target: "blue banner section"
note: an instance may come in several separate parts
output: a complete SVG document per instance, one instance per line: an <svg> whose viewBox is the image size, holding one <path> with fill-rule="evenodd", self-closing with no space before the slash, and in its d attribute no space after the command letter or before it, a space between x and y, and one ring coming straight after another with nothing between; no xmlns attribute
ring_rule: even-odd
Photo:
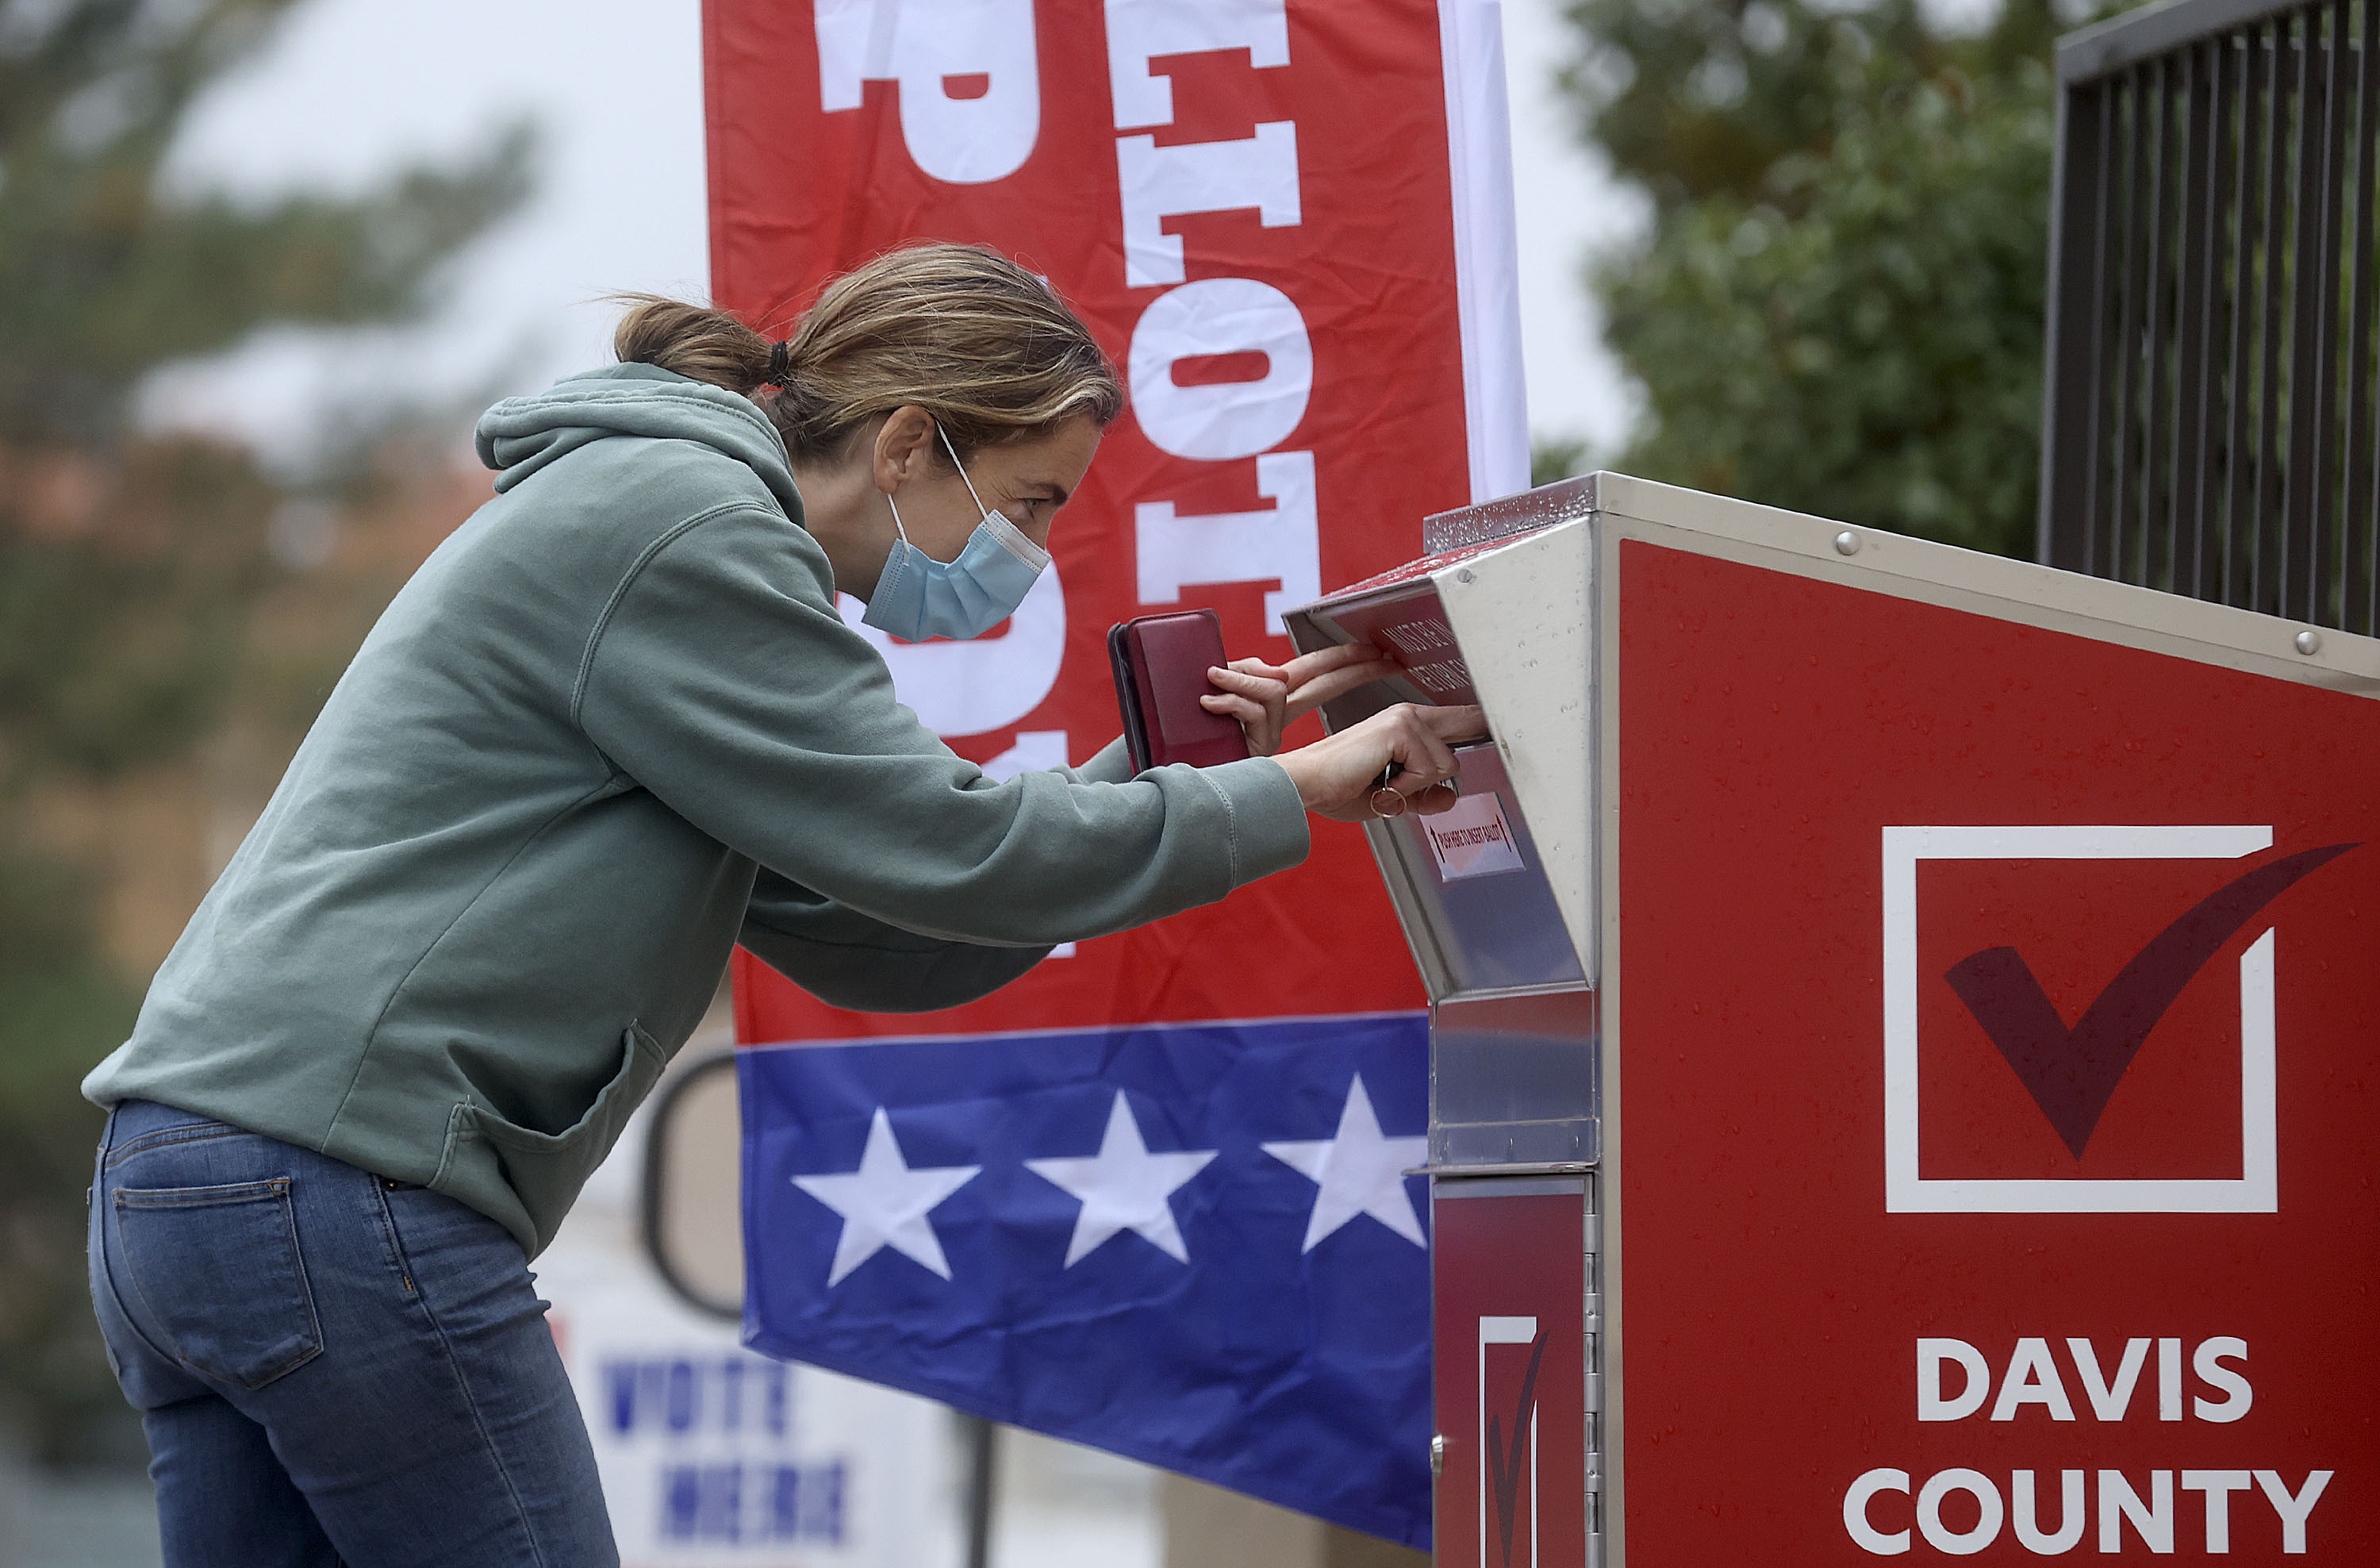
<svg viewBox="0 0 2380 1568"><path fill-rule="evenodd" d="M1427 1017L1390 1015L743 1050L741 1053L747 1343L759 1349L922 1393L979 1415L1129 1455L1390 1539L1427 1548L1430 1534L1427 1205L1422 1178L1427 1108Z"/></svg>

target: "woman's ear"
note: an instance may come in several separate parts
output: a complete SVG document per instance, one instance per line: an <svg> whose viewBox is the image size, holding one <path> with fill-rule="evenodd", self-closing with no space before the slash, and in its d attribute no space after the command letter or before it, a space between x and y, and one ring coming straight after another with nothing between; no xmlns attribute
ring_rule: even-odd
<svg viewBox="0 0 2380 1568"><path fill-rule="evenodd" d="M886 494L892 494L903 481L917 477L930 461L937 425L932 417L920 407L905 404L887 415L873 442L872 466L875 487Z"/></svg>

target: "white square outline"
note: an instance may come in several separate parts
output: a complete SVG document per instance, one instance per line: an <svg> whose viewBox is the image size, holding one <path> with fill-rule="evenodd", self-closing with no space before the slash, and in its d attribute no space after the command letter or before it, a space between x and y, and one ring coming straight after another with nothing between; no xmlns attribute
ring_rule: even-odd
<svg viewBox="0 0 2380 1568"><path fill-rule="evenodd" d="M2205 1212L2262 1213L2277 1211L2277 1061L2272 930L2268 929L2240 955L2242 1176L2237 1179L1923 1178L1918 1174L1917 965L1916 865L1935 859L2130 859L2236 858L2271 846L2271 826L2157 826L1886 827L1882 829L1886 1212Z"/></svg>

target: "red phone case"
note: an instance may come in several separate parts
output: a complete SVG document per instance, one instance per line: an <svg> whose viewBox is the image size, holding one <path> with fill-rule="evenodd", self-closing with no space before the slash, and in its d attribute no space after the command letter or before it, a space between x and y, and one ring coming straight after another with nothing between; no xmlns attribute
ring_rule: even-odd
<svg viewBox="0 0 2380 1568"><path fill-rule="evenodd" d="M1210 609L1139 617L1110 628L1109 644L1127 742L1135 772L1177 761L1205 767L1250 756L1243 730L1234 719L1208 711L1197 699L1215 690L1206 671L1226 663L1218 614Z"/></svg>

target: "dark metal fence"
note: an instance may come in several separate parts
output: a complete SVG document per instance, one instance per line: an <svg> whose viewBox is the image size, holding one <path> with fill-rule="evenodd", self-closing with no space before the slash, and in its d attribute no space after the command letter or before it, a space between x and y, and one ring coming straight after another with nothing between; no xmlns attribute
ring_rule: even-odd
<svg viewBox="0 0 2380 1568"><path fill-rule="evenodd" d="M2374 341L2380 275L2374 272L2375 161L2380 161L2380 0L2170 0L2062 40L2057 192L2054 198L2040 548L2046 564L2371 635L2380 627L2380 373Z"/></svg>

